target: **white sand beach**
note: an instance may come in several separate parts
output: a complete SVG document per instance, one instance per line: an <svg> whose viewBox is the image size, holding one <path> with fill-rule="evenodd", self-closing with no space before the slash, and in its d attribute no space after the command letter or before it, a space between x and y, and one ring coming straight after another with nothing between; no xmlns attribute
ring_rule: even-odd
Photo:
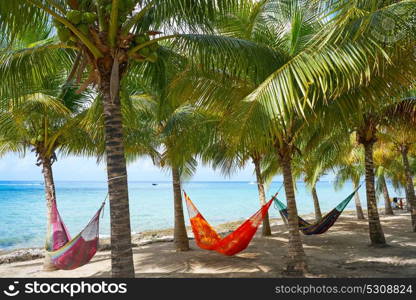
<svg viewBox="0 0 416 300"><path fill-rule="evenodd" d="M326 234L310 236L303 236L304 248L308 258L309 268L308 277L414 277L416 273L416 233L410 231L410 217L408 213L395 211L395 216L380 216L385 235L389 246L384 248L369 247L367 220L357 221L353 212L345 212L331 229ZM173 248L172 239L169 235L171 230L156 231L134 236L133 241L137 246L133 248L136 277L149 277L156 278L169 277L173 278L204 277L260 277L283 277L282 272L285 265L285 258L288 234L285 226L280 219L272 219L272 226L273 236L265 238L257 235L246 250L232 257L228 257L217 253L199 249L191 240L192 250L187 252L176 252ZM98 252L90 263L76 270L47 272L42 271L42 258L17 262L0 264L0 277L53 277L57 278L66 277L110 277L110 254L108 250L108 241L103 241L102 250ZM238 222L233 222L217 227L223 230L237 226Z"/></svg>

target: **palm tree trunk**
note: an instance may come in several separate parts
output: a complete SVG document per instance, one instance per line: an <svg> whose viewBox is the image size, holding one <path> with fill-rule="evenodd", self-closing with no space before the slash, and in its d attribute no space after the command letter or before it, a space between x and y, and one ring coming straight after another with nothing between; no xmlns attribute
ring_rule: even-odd
<svg viewBox="0 0 416 300"><path fill-rule="evenodd" d="M42 166L42 171L44 179L44 185L46 202L47 210L47 225L48 227L51 221L50 219L52 206L52 202L56 201L56 194L53 175L52 168L52 162L50 158L41 158ZM51 257L46 253L44 258L43 269L46 271L53 271L57 269L52 262Z"/></svg>
<svg viewBox="0 0 416 300"><path fill-rule="evenodd" d="M106 61L107 57L98 64L100 75L100 91L102 96L104 110L105 148L107 168L108 188L110 207L111 231L111 255L112 277L121 278L134 277L134 269L131 238L131 233L127 173L124 146L120 97L118 93L112 95L117 87L120 87L120 80L111 75L112 65Z"/></svg>
<svg viewBox="0 0 416 300"><path fill-rule="evenodd" d="M373 142L364 142L365 154L365 177L366 185L367 207L368 212L369 232L370 236L371 244L375 246L381 245L385 245L386 243L385 237L382 228L379 217L376 198L375 187L374 165L373 158Z"/></svg>
<svg viewBox="0 0 416 300"><path fill-rule="evenodd" d="M358 191L357 192L354 196L356 211L357 219L359 220L363 220L365 219L364 214L363 212L361 203L360 198ZM354 189L356 189L358 188L358 184L354 183Z"/></svg>
<svg viewBox="0 0 416 300"><path fill-rule="evenodd" d="M178 169L172 166L173 191L174 195L174 242L176 251L189 251L189 241L186 230L183 210L182 199L181 184L180 173Z"/></svg>
<svg viewBox="0 0 416 300"><path fill-rule="evenodd" d="M263 178L261 174L260 161L260 159L254 159L253 157L253 162L255 166L255 170L257 183L258 190L260 203L262 206L266 204L266 198L264 186L264 182ZM266 214L263 220L262 227L262 236L271 236L271 230L268 212L266 212Z"/></svg>
<svg viewBox="0 0 416 300"><path fill-rule="evenodd" d="M382 176L379 178L382 190L385 203L385 215L394 215L390 200L390 198L386 181L384 177L385 176Z"/></svg>
<svg viewBox="0 0 416 300"><path fill-rule="evenodd" d="M402 146L401 149L402 158L405 172L406 182L406 189L405 187L406 195L406 200L410 207L411 213L412 228L413 232L416 232L416 199L412 175L410 169L410 165L408 159L408 147L406 146Z"/></svg>
<svg viewBox="0 0 416 300"><path fill-rule="evenodd" d="M289 154L279 156L283 170L283 175L286 197L287 201L288 217L289 238L288 249L288 260L286 266L286 272L291 275L302 276L307 270L306 258L299 230L298 221L298 215L295 196L293 184L292 168L291 163L291 158Z"/></svg>
<svg viewBox="0 0 416 300"><path fill-rule="evenodd" d="M316 222L317 222L322 219L322 215L320 207L318 195L317 194L316 185L314 185L311 192L312 194L314 206L315 214L315 218Z"/></svg>

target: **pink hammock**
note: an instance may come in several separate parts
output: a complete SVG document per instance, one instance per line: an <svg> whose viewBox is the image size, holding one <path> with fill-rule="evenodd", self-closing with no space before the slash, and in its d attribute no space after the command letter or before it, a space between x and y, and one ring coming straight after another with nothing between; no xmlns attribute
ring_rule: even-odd
<svg viewBox="0 0 416 300"><path fill-rule="evenodd" d="M55 201L53 201L51 210L50 221L48 225L47 238L45 248L51 258L52 262L58 269L67 270L75 269L88 263L95 254L98 248L99 236L99 217L106 202L104 202L89 223L77 236L72 239L60 215Z"/></svg>

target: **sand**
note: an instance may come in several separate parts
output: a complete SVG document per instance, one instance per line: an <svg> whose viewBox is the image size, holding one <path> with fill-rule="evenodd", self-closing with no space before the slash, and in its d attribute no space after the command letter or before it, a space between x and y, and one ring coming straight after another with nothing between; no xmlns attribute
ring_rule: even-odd
<svg viewBox="0 0 416 300"><path fill-rule="evenodd" d="M416 277L416 233L411 232L409 213L397 212L395 216L381 216L382 224L389 246L384 248L369 247L368 226L367 221L358 221L352 212L345 212L331 229L323 235L311 236L302 236L309 266L307 277ZM191 251L185 252L174 252L170 230L150 232L133 237L133 241L137 246L133 248L136 277L186 277L283 277L282 272L284 268L288 234L285 225L279 220L272 220L272 237L262 237L258 234L246 250L232 257L227 257L214 252L199 249L192 240L190 241ZM0 277L110 277L110 254L104 241L104 246L89 264L72 271L42 272L42 259L38 259L9 263L0 264ZM226 229L235 225L235 222L226 224L221 228Z"/></svg>

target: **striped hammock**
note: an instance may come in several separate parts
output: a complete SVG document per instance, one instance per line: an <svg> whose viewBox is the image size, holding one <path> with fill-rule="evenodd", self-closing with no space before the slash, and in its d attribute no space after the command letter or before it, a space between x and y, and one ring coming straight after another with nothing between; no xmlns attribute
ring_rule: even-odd
<svg viewBox="0 0 416 300"><path fill-rule="evenodd" d="M196 243L200 248L207 250L212 250L225 255L230 256L234 255L246 249L253 238L259 226L266 215L269 208L273 202L273 198L258 211L247 220L240 225L237 229L223 238L219 235L205 219L185 192L184 193L185 199L187 206L191 225L194 235Z"/></svg>
<svg viewBox="0 0 416 300"><path fill-rule="evenodd" d="M359 187L337 206L323 217L320 221L312 224L308 222L302 218L298 216L299 229L303 234L307 235L311 235L322 234L326 232L331 228L338 218L342 213L360 187ZM281 214L282 218L288 219L288 213L286 205L280 201L276 198L274 198L275 204Z"/></svg>
<svg viewBox="0 0 416 300"><path fill-rule="evenodd" d="M64 270L72 270L87 264L95 254L98 248L99 236L99 218L105 203L103 203L91 220L87 225L78 235L71 239L70 235L60 215L55 201L53 201L51 209L50 221L48 225L46 245L45 246L46 250L51 258L53 264L56 268Z"/></svg>

